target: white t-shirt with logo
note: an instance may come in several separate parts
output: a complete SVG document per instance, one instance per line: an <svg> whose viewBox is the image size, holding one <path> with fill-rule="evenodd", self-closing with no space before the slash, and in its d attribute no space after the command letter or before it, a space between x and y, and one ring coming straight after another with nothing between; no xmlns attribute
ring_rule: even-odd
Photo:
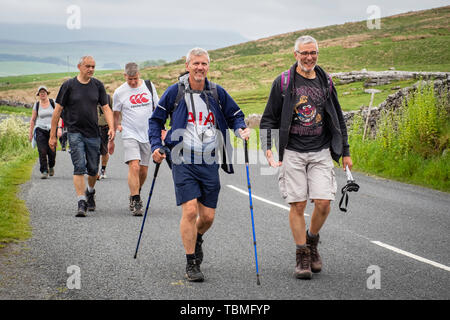
<svg viewBox="0 0 450 320"><path fill-rule="evenodd" d="M159 100L157 93L153 85L152 88L152 93L149 91L143 79L142 81L142 85L136 88L131 88L126 82L116 89L113 96L113 111L118 111L122 113L122 138L132 138L142 143L148 143L148 119L151 118L153 105L152 98L156 107Z"/></svg>
<svg viewBox="0 0 450 320"><path fill-rule="evenodd" d="M188 120L185 132L184 131L183 140L184 148L192 150L196 152L211 152L216 147L217 133L214 115L211 110L209 110L204 100L200 97L200 93L185 93L185 100L188 111ZM194 102L194 108L192 107L191 94ZM195 107L195 117L193 110Z"/></svg>

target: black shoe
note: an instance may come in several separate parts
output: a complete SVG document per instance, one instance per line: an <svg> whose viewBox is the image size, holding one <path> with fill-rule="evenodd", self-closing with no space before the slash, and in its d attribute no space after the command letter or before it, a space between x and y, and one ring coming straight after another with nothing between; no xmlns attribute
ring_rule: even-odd
<svg viewBox="0 0 450 320"><path fill-rule="evenodd" d="M203 255L202 246L203 240L199 240L197 239L195 247L195 252L197 264L200 266L203 260Z"/></svg>
<svg viewBox="0 0 450 320"><path fill-rule="evenodd" d="M88 189L86 189L85 194L87 198L87 210L89 211L93 211L96 209L95 196L95 189L91 192L88 191Z"/></svg>
<svg viewBox="0 0 450 320"><path fill-rule="evenodd" d="M87 204L85 200L79 200L78 203L78 211L76 215L76 217L86 217L87 205Z"/></svg>
<svg viewBox="0 0 450 320"><path fill-rule="evenodd" d="M186 277L188 281L193 282L202 282L204 281L204 277L203 273L200 270L200 265L198 264L196 260L188 260L186 266Z"/></svg>
<svg viewBox="0 0 450 320"><path fill-rule="evenodd" d="M133 199L131 205L130 204L131 211L134 216L142 216L143 214L143 206L142 201L137 199Z"/></svg>

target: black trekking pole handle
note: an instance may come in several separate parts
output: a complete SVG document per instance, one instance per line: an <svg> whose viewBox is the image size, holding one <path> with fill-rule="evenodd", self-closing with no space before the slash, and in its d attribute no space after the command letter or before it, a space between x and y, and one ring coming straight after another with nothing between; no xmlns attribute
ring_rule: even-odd
<svg viewBox="0 0 450 320"><path fill-rule="evenodd" d="M247 164L249 163L248 152L248 141L244 139L244 143L245 159L245 163Z"/></svg>
<svg viewBox="0 0 450 320"><path fill-rule="evenodd" d="M161 163L157 163L154 161L153 161L156 165L154 174L154 178L156 178L157 175L159 170L160 166ZM164 155L166 153L164 148L159 148L158 151L161 155Z"/></svg>

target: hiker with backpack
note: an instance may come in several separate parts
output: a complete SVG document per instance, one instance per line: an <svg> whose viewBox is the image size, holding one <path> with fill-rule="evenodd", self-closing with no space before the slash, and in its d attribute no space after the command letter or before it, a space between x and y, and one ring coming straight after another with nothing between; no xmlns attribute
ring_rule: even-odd
<svg viewBox="0 0 450 320"><path fill-rule="evenodd" d="M140 195L140 191L146 180L151 156L151 150L148 137L148 121L159 100L155 87L149 80L145 80L140 79L139 67L136 63L130 62L125 65L124 76L126 81L114 91L113 100L114 126L114 130L118 129L120 116L122 116L121 127L122 125L122 138L124 150L124 161L128 166L128 183L130 191L129 200L129 209L134 216L143 216L143 204ZM110 142L110 148L114 150L114 142Z"/></svg>
<svg viewBox="0 0 450 320"><path fill-rule="evenodd" d="M246 128L243 112L227 92L220 86L208 80L206 76L209 69L210 61L207 50L199 48L193 48L187 53L185 66L188 73L180 77L178 83L172 85L165 91L149 121L149 136L153 160L159 164L166 158L171 168L175 188L176 202L177 206L181 206L182 214L180 225L180 232L186 255L186 277L188 281L202 282L205 278L199 267L203 260L203 251L202 246L204 234L213 224L220 189L219 170L219 155L221 159L221 168L228 173L233 173L231 162L232 149L228 132L228 128L232 129L237 136L247 140L250 134L250 129ZM164 148L170 150L169 154L159 152L163 147L160 131L169 117L171 127L164 140Z"/></svg>
<svg viewBox="0 0 450 320"><path fill-rule="evenodd" d="M54 109L55 109L55 101L47 96L51 94L45 86L40 86L37 91L36 95L40 98L34 105L30 122L29 137L30 143L35 139L39 155L41 179L46 179L50 176L54 176L54 169L56 157L56 150L52 150L49 146L48 143L50 136L51 121ZM60 137L62 129L58 129L58 134ZM60 120L58 128L62 126Z"/></svg>
<svg viewBox="0 0 450 320"><path fill-rule="evenodd" d="M322 260L318 251L319 233L330 211L330 202L335 199L337 188L333 166L333 159L338 163L341 157L344 171L347 165L352 169L346 126L335 88L330 77L317 63L319 51L317 41L309 36L301 36L295 41L294 51L295 63L289 70L284 72L274 80L265 110L260 123L262 147L270 166L279 168L279 187L281 195L290 206L289 223L296 246L296 258L295 277L301 279L312 279L312 273L319 273L322 268ZM308 199L315 203L309 228L307 231L304 214ZM272 141L277 138L278 162L274 158L272 152Z"/></svg>
<svg viewBox="0 0 450 320"><path fill-rule="evenodd" d="M65 81L60 88L56 101L56 105L52 120L50 139L48 143L54 151L57 145L57 140L55 135L57 124L64 109L64 121L68 131L68 139L71 150L70 154L74 169L73 174L73 181L77 197L78 205L76 217L86 217L87 211L96 211L95 192L100 154L100 141L97 110L97 104L100 103L110 129L108 130L109 141L114 140L115 134L113 127L113 115L108 103L105 87L101 81L93 77L95 69L95 59L91 56L83 56L78 63L79 74L75 77ZM87 186L86 188L85 174L87 174Z"/></svg>

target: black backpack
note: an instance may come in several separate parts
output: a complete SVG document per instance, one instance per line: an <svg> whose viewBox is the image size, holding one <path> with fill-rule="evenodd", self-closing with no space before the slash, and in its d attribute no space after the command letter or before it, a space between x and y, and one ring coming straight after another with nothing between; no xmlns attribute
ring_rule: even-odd
<svg viewBox="0 0 450 320"><path fill-rule="evenodd" d="M153 94L153 85L151 81L150 80L146 80L144 81L146 85L152 96L152 111L156 110L155 109L155 106Z"/></svg>

